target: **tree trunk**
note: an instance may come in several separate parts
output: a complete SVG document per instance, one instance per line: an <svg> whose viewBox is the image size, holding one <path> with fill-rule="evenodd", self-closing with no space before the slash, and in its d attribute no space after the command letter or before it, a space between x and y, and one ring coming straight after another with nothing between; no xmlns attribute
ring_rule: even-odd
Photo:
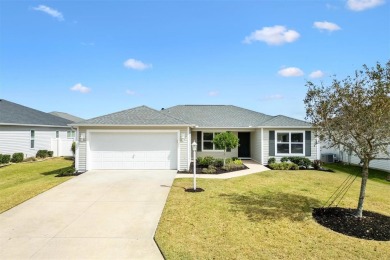
<svg viewBox="0 0 390 260"><path fill-rule="evenodd" d="M225 166L226 160L226 146L224 149L224 153L223 166Z"/></svg>
<svg viewBox="0 0 390 260"><path fill-rule="evenodd" d="M363 216L363 205L365 197L365 193L368 176L368 173L369 161L365 159L363 162L362 171L362 178L360 192L358 204L357 208L356 217L362 218L361 217Z"/></svg>

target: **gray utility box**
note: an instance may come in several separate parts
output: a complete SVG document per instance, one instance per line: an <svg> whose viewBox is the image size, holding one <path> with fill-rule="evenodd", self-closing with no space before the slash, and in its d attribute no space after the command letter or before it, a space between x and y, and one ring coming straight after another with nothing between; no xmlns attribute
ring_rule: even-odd
<svg viewBox="0 0 390 260"><path fill-rule="evenodd" d="M324 154L321 154L321 161L327 163L333 163L338 161L337 156L336 154L328 153Z"/></svg>

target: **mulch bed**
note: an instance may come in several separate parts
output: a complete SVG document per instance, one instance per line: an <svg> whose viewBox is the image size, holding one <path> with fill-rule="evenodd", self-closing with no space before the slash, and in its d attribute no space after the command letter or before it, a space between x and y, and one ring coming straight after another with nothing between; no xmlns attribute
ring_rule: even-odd
<svg viewBox="0 0 390 260"><path fill-rule="evenodd" d="M228 171L227 171L221 168L223 167L216 167L216 173L211 174L213 175L217 174L221 174L225 173L238 171L242 170L249 169L246 165L242 165L245 167L241 169L239 169ZM178 171L178 173L185 174L193 174L193 163L191 162L189 171ZM196 173L199 174L205 174L207 173L202 173L202 169L208 167L197 167L196 169Z"/></svg>
<svg viewBox="0 0 390 260"><path fill-rule="evenodd" d="M334 231L345 235L367 240L390 241L390 216L386 216L378 213L367 211L363 211L363 217L359 218L354 216L356 209L333 207L327 208L314 208L312 214L315 220L320 224Z"/></svg>

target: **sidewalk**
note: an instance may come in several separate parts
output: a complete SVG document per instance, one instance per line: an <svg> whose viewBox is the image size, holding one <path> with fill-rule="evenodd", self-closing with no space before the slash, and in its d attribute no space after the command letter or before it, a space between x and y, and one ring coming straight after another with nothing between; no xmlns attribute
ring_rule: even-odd
<svg viewBox="0 0 390 260"><path fill-rule="evenodd" d="M231 178L243 176L256 173L270 170L270 169L254 161L250 160L243 160L244 164L250 169L248 169L232 172L220 174L196 174L196 178L213 179L229 179ZM193 174L189 174L177 173L175 178L193 178Z"/></svg>

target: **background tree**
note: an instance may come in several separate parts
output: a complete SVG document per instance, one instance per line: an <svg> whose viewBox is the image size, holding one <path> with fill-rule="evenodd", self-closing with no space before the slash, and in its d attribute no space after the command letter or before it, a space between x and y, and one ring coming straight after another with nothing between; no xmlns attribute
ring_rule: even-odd
<svg viewBox="0 0 390 260"><path fill-rule="evenodd" d="M227 149L232 149L236 148L239 144L239 140L237 136L230 132L223 132L218 134L214 137L213 142L216 146L219 149L223 149L224 151L224 164L225 166L226 158L226 153Z"/></svg>
<svg viewBox="0 0 390 260"><path fill-rule="evenodd" d="M321 141L326 141L330 147L340 147L345 151L351 151L360 158L362 167L362 178L356 216L362 217L364 199L369 170L370 161L377 159L389 159L389 154L386 149L390 144L390 61L388 61L384 67L378 62L375 67L371 68L364 65L362 70L356 71L353 77L349 76L341 81L333 79L330 86L316 85L312 82L308 81L306 83L308 90L304 101L306 109L306 119L310 121L318 130L317 134Z"/></svg>

